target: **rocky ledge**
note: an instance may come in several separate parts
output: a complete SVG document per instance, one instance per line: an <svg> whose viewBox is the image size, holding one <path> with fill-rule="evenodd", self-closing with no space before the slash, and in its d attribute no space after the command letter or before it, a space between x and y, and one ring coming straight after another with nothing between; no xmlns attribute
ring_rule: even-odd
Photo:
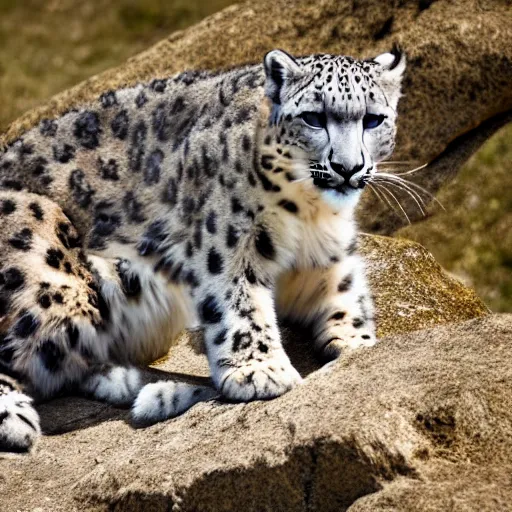
<svg viewBox="0 0 512 512"><path fill-rule="evenodd" d="M125 411L77 397L60 398L39 406L45 436L31 456L0 460L2 510L39 511L105 510L154 511L276 511L408 510L446 510L455 502L463 509L478 504L477 510L497 510L512 499L512 456L510 391L512 382L512 316L491 316L476 295L445 274L426 251L415 243L363 235L360 248L367 255L378 311L379 331L383 334L411 331L418 326L449 322L445 326L383 338L377 346L346 355L330 367L322 369L299 334L285 327L286 348L296 366L306 378L304 384L274 401L233 404L214 401L197 405L181 417L143 429L133 429ZM203 380L208 374L206 359L200 352L201 333L183 333L168 359L156 363L154 372L178 378L190 375Z"/></svg>
<svg viewBox="0 0 512 512"><path fill-rule="evenodd" d="M512 398L512 315L496 315L383 339L378 346L343 357L330 368L310 373L303 385L274 401L245 404L201 403L180 418L136 431L125 421L127 413L78 399L61 399L40 408L47 434L32 457L1 461L2 510L50 511L97 510L218 512L223 511L382 511L508 510L512 499Z"/></svg>

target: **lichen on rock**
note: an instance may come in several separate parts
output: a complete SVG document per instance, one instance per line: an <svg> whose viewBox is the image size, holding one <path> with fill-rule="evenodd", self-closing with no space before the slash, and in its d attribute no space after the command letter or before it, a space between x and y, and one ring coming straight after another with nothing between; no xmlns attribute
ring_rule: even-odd
<svg viewBox="0 0 512 512"><path fill-rule="evenodd" d="M419 244L403 239L394 239L373 235L362 235L361 240L361 251L367 262L367 272L374 297L377 313L377 327L379 337L421 329L445 323L461 321L489 314L489 309L478 297L474 291L468 288L455 278L449 276L435 260L430 253Z"/></svg>

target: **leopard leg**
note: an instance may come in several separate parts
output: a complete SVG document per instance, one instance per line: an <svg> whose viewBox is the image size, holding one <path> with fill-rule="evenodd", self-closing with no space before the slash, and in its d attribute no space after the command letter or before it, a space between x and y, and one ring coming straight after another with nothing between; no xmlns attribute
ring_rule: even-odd
<svg viewBox="0 0 512 512"><path fill-rule="evenodd" d="M232 400L245 401L256 399L269 399L283 394L301 381L301 377L291 364L282 346L274 309L272 289L265 285L254 276L253 269L248 268L245 272L235 273L230 282L217 281L215 285L202 290L198 297L198 310L205 328L205 340L213 381L215 385L224 396Z"/></svg>
<svg viewBox="0 0 512 512"><path fill-rule="evenodd" d="M204 333L206 347L214 384L224 397L238 401L275 398L301 382L301 377L291 364L282 347L275 317L271 289L254 283L244 275L228 283L221 283L199 290L196 296L198 310L205 329ZM213 388L169 381L147 384L139 394L132 409L132 416L136 423L149 424L178 415L196 403L210 400L219 393ZM226 290L225 294L215 293L214 289Z"/></svg>
<svg viewBox="0 0 512 512"><path fill-rule="evenodd" d="M79 238L72 224L57 205L46 198L22 192L0 192L0 211L3 217L3 228L0 234L0 250L2 265L0 273L0 364L10 372L20 375L37 397L48 398L63 390L78 389L98 399L120 405L131 404L144 383L134 365L145 364L166 353L173 337L183 326L166 279L160 278L141 263L124 258L109 258L98 255L87 255L83 252Z"/></svg>
<svg viewBox="0 0 512 512"><path fill-rule="evenodd" d="M0 251L2 255L0 285L1 321L0 363L10 371L25 380L33 393L42 398L50 397L62 390L80 384L98 364L112 362L113 339L111 325L112 307L103 290L116 285L122 293L121 279L118 275L115 282L105 283L82 250L80 240L72 224L56 204L44 197L22 192L0 191L0 207L3 212L3 229L0 235Z"/></svg>
<svg viewBox="0 0 512 512"><path fill-rule="evenodd" d="M126 363L147 364L167 353L171 342L182 328L191 322L190 306L165 278L154 273L153 268L135 254L131 254L129 258L110 258L90 255L88 259L100 285L102 296L108 306L110 322L109 333L112 340L110 348L111 360ZM197 402L207 400L216 394L214 388L169 380L154 381L145 371L133 367L104 364L92 368L80 384L80 390L96 398L120 405L133 405L131 414L134 422L139 425L146 425L182 414Z"/></svg>
<svg viewBox="0 0 512 512"><path fill-rule="evenodd" d="M279 315L311 328L315 350L326 360L336 359L342 352L365 346L373 346L376 341L372 302L364 274L362 260L356 255L346 257L343 261L323 269L297 270L283 275L278 284L277 303Z"/></svg>
<svg viewBox="0 0 512 512"><path fill-rule="evenodd" d="M179 382L168 380L162 380L145 385L139 393L132 407L132 418L136 425L147 425L177 416L183 413L197 403L207 401L219 395L214 388L207 386L196 385L185 382Z"/></svg>

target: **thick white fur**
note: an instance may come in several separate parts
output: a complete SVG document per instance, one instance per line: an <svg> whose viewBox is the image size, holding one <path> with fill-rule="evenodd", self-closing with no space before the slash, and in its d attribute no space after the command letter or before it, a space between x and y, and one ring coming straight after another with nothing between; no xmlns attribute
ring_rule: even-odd
<svg viewBox="0 0 512 512"><path fill-rule="evenodd" d="M164 276L153 271L153 261L141 258L133 248L123 247L122 251L113 243L101 256L89 255L89 260L103 279L102 292L110 306L112 318L111 327L104 334L104 346L114 352L116 360L144 363L153 361L167 353L172 342L184 327L196 324L196 316L191 302L183 288L168 282ZM139 276L143 292L141 300L131 303L122 290L118 275L115 269L116 258L107 259L110 254L121 254L130 260L131 271ZM104 361L108 361L112 359L106 353Z"/></svg>
<svg viewBox="0 0 512 512"><path fill-rule="evenodd" d="M91 394L96 398L117 405L127 405L131 404L139 392L142 386L139 371L133 368L127 368L118 366L107 370L104 374L100 373L95 373L81 382L81 389L85 392Z"/></svg>
<svg viewBox="0 0 512 512"><path fill-rule="evenodd" d="M32 449L40 433L39 417L32 405L32 399L26 395L17 390L13 390L5 394L0 394L0 452L4 451L13 452L26 452Z"/></svg>
<svg viewBox="0 0 512 512"><path fill-rule="evenodd" d="M210 387L204 386L198 386L182 382L164 381L160 381L154 383L146 384L139 393L132 407L132 418L138 424L149 424L171 418L183 413L196 403L209 400L218 395L217 391Z"/></svg>

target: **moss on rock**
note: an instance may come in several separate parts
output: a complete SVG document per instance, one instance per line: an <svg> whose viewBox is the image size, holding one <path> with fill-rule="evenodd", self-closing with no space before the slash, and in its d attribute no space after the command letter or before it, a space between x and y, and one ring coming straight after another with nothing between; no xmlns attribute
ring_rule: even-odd
<svg viewBox="0 0 512 512"><path fill-rule="evenodd" d="M461 321L486 315L489 311L487 307L478 297L475 292L447 274L428 251L419 244L403 239L395 239L373 235L362 235L361 240L361 251L367 262L367 272L376 305L378 333L379 337L427 328L435 325Z"/></svg>

